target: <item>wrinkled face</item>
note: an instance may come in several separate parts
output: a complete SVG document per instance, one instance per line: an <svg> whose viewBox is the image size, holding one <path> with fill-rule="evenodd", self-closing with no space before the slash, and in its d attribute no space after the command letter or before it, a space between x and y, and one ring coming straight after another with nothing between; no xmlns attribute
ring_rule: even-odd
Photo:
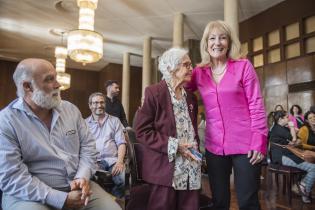
<svg viewBox="0 0 315 210"><path fill-rule="evenodd" d="M120 91L119 86L118 84L114 83L110 86L110 92L112 96L118 96Z"/></svg>
<svg viewBox="0 0 315 210"><path fill-rule="evenodd" d="M298 107L294 106L293 109L292 109L294 114L298 114L299 110Z"/></svg>
<svg viewBox="0 0 315 210"><path fill-rule="evenodd" d="M50 109L55 107L59 105L61 101L60 92L60 84L57 82L56 77L57 74L54 68L51 64L44 64L38 67L40 67L41 68L35 70L33 76L33 80L31 83L32 90L33 90L31 94L31 100L37 105L43 108Z"/></svg>
<svg viewBox="0 0 315 210"><path fill-rule="evenodd" d="M179 65L178 69L173 73L173 79L174 79L185 82L189 82L191 80L192 70L192 64L190 59L188 55L185 55L182 60L180 64Z"/></svg>
<svg viewBox="0 0 315 210"><path fill-rule="evenodd" d="M309 113L307 120L309 124L314 126L315 124L315 114L311 113L310 115Z"/></svg>
<svg viewBox="0 0 315 210"><path fill-rule="evenodd" d="M211 58L214 59L224 59L228 56L227 55L229 44L229 38L227 34L217 29L213 29L210 33L208 39L208 53L209 53Z"/></svg>
<svg viewBox="0 0 315 210"><path fill-rule="evenodd" d="M105 112L105 101L104 97L96 95L96 96L93 97L89 105L89 107L93 115L98 115L96 116L103 115Z"/></svg>

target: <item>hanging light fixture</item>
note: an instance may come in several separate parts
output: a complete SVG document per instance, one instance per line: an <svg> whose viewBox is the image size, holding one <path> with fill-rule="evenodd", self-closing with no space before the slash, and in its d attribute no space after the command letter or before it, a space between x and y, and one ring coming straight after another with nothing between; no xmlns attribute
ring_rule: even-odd
<svg viewBox="0 0 315 210"><path fill-rule="evenodd" d="M67 56L67 48L61 46L57 46L55 49L56 64L57 78L56 78L59 84L61 85L60 90L65 90L69 88L70 88L71 80L71 75L67 73L65 73L66 60Z"/></svg>
<svg viewBox="0 0 315 210"><path fill-rule="evenodd" d="M77 0L77 4L80 9L79 14L79 29L70 31L68 34L68 52L71 59L77 62L81 62L84 66L87 63L91 63L96 62L103 57L103 39L102 35L94 31L94 20L95 10L97 7L98 0Z"/></svg>

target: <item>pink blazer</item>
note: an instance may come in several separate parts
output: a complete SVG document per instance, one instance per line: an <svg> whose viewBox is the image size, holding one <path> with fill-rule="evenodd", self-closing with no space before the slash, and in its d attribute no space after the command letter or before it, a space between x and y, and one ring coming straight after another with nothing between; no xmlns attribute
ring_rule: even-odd
<svg viewBox="0 0 315 210"><path fill-rule="evenodd" d="M295 128L298 128L296 117L293 115L289 115L289 120L293 122ZM304 116L303 115L299 115L299 118L300 116L303 121L304 121Z"/></svg>
<svg viewBox="0 0 315 210"><path fill-rule="evenodd" d="M201 96L205 107L206 117L206 127L205 146L208 151L218 155L246 154L250 150L255 150L266 154L267 142L267 127L265 111L258 78L252 65L247 59L233 60L229 59L227 65L227 71L218 85L213 81L211 71L209 67L198 67L193 70L191 83L187 84L187 88L193 91L199 90Z"/></svg>

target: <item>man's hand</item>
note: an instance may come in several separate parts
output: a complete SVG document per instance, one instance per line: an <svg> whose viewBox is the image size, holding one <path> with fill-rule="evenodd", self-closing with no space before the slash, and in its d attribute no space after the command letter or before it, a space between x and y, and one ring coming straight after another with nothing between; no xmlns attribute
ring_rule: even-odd
<svg viewBox="0 0 315 210"><path fill-rule="evenodd" d="M70 191L67 196L64 207L67 209L78 209L84 206L86 201L81 199L82 195L81 191L79 190L73 190L75 191Z"/></svg>
<svg viewBox="0 0 315 210"><path fill-rule="evenodd" d="M80 190L81 192L81 199L86 206L88 204L89 198L92 193L92 191L90 191L90 188L89 181L83 178L73 180L70 184L71 190L72 191Z"/></svg>
<svg viewBox="0 0 315 210"><path fill-rule="evenodd" d="M121 173L121 171L122 173L125 167L124 163L122 162L117 161L115 165L113 167L112 171L112 175L115 176Z"/></svg>

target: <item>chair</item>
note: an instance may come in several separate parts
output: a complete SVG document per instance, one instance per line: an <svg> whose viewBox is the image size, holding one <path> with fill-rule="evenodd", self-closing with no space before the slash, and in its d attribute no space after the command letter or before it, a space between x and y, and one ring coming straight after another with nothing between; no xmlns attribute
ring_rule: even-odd
<svg viewBox="0 0 315 210"><path fill-rule="evenodd" d="M110 172L108 171L101 170L97 170L92 180L99 184L103 189L109 193L111 193L111 191L115 184L112 179L112 176Z"/></svg>
<svg viewBox="0 0 315 210"><path fill-rule="evenodd" d="M275 176L275 180L277 187L278 190L279 188L279 175L283 176L282 182L283 186L282 187L282 193L285 194L287 190L287 195L289 206L293 205L292 204L292 186L296 181L301 179L302 177L306 172L297 168L288 166L285 166L280 164L276 164L272 163L272 157L270 149L270 143L268 146L268 158L270 158L266 161L269 163L267 167L268 171L268 182L269 188L272 184L272 174L276 175Z"/></svg>

